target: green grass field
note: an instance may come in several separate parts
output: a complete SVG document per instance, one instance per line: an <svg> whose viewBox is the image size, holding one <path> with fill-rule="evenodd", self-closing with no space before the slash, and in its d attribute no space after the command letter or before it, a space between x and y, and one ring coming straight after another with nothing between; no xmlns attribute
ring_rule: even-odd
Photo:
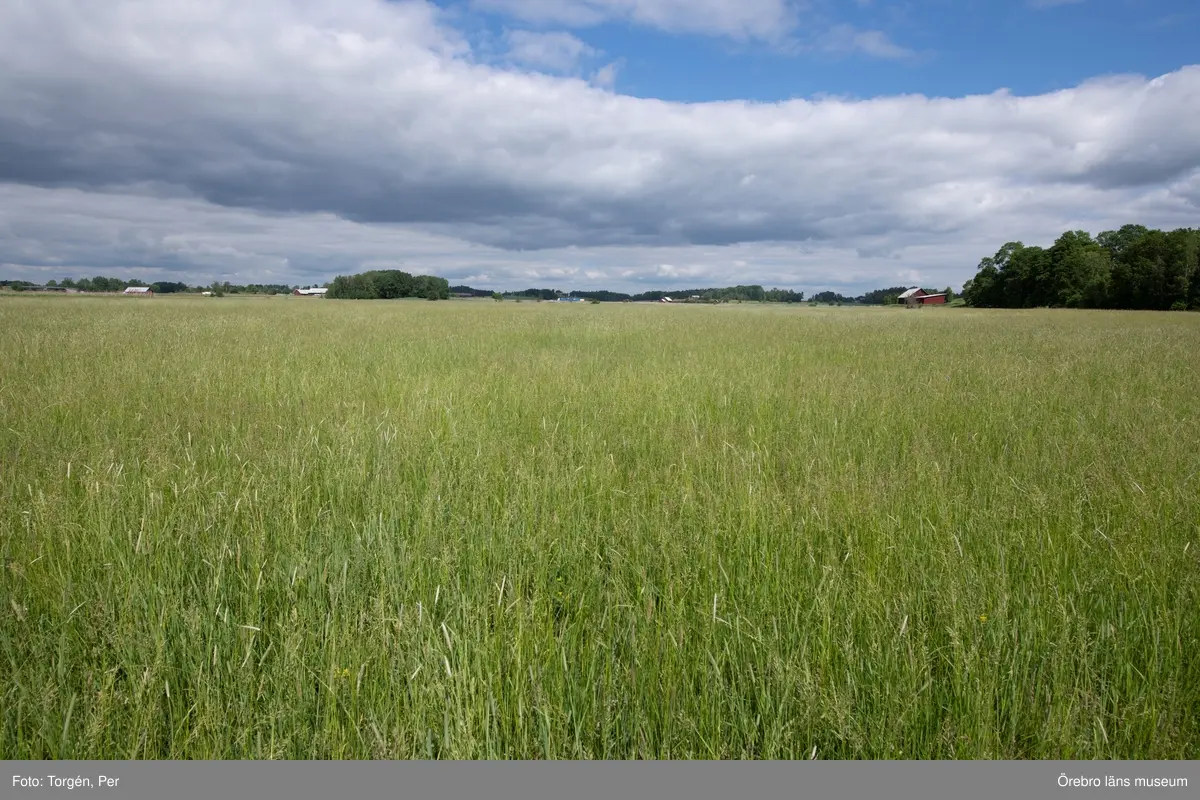
<svg viewBox="0 0 1200 800"><path fill-rule="evenodd" d="M1200 752L1200 315L1175 313L794 308L270 299L0 297L0 759L277 758L1195 758Z"/></svg>

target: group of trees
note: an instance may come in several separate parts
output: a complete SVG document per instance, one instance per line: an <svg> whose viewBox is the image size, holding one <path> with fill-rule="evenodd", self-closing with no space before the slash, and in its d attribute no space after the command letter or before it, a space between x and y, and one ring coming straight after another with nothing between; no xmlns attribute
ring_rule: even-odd
<svg viewBox="0 0 1200 800"><path fill-rule="evenodd" d="M1128 225L1093 237L1084 231L1065 231L1049 249L1011 241L980 262L977 274L964 285L962 296L967 305L979 307L1055 307L1200 310L1200 230L1180 229L1168 232ZM567 296L599 302L658 301L666 297L676 301L725 302L735 301L796 303L805 301L804 292L753 285L669 291L656 290L633 294L601 290L562 292L552 289L529 289L499 294L462 285L451 287L445 279L393 270L379 270L338 277L328 286L327 297L337 299L447 298L452 294L479 297L546 300ZM225 282L203 287L170 280L148 284L156 293L282 294L297 288L282 284L235 285ZM874 305L895 303L908 286L894 286L851 297L832 291L818 292L808 300L813 303ZM48 282L47 287L89 292L120 292L131 286L148 286L140 280L99 276ZM40 288L34 283L17 280L0 282L0 286L19 291ZM955 299L950 288L926 292L948 294L947 301Z"/></svg>
<svg viewBox="0 0 1200 800"><path fill-rule="evenodd" d="M832 291L822 291L810 296L809 303L816 304L822 303L839 305L856 303L856 299L851 297L844 296L839 293Z"/></svg>
<svg viewBox="0 0 1200 800"><path fill-rule="evenodd" d="M631 298L626 294L604 290L596 290L594 291L577 291L571 292L569 296L582 298L586 300L600 302L622 302Z"/></svg>
<svg viewBox="0 0 1200 800"><path fill-rule="evenodd" d="M791 290L774 288L768 290L759 285L738 285L733 287L693 289L674 291L650 291L629 297L633 301L658 301L665 297L675 300L686 300L697 298L704 302L724 302L728 301L749 302L777 302L788 303L803 302L805 293Z"/></svg>
<svg viewBox="0 0 1200 800"><path fill-rule="evenodd" d="M564 294L552 289L536 289L532 288L526 290L501 293L502 298L515 299L554 300Z"/></svg>
<svg viewBox="0 0 1200 800"><path fill-rule="evenodd" d="M455 295L483 297L491 296L503 299L524 299L552 301L564 296L599 302L656 302L666 298L685 302L694 298L704 302L721 302L734 301L795 303L804 301L804 293L786 289L765 289L759 285L740 286L666 291L656 290L633 294L603 290L577 290L566 293L553 289L530 288L525 290L501 293L464 286L450 287Z"/></svg>
<svg viewBox="0 0 1200 800"><path fill-rule="evenodd" d="M180 283L160 283L152 284L151 288L157 293L161 292L159 287L165 287L161 293L174 293L178 292L197 293L207 292L216 297L221 297L227 294L233 295L242 294L256 295L260 294L269 295L290 294L295 288L316 288L316 283L309 287L291 287L281 284L258 284L240 285L215 281L206 287L197 286L193 287Z"/></svg>
<svg viewBox="0 0 1200 800"><path fill-rule="evenodd" d="M1019 242L1006 243L995 255L981 260L977 275L964 285L963 296L968 305L979 307L1027 308L1032 307L1066 307L1164 310L1200 309L1200 230L1182 229L1166 232L1128 224L1116 231L1106 231L1093 238L1085 231L1065 231L1051 247L1026 246Z"/></svg>
<svg viewBox="0 0 1200 800"><path fill-rule="evenodd" d="M325 297L333 299L392 299L416 297L432 300L447 300L450 295L450 285L445 279L432 276L414 276L406 272L395 270L377 270L345 276L337 276L329 286Z"/></svg>
<svg viewBox="0 0 1200 800"><path fill-rule="evenodd" d="M810 298L810 303L823 303L837 305L893 305L899 303L899 296L912 287L900 286L873 290L857 297L848 297L832 291L826 291L815 294ZM936 289L922 288L928 294L945 294L948 303L954 300L956 296L951 286L940 290Z"/></svg>
<svg viewBox="0 0 1200 800"><path fill-rule="evenodd" d="M388 299L410 297L446 300L449 296L492 297L503 299L555 300L561 297L573 297L595 302L656 302L666 298L679 302L753 302L798 303L805 301L805 293L781 288L766 289L759 285L740 285L728 287L678 290L654 290L633 294L604 290L578 290L565 293L555 289L537 288L499 293L489 289L476 289L466 285L450 286L445 279L393 270L378 270L338 277L328 285L326 297L334 299ZM239 285L228 282L214 282L207 286L192 286L182 282L162 281L149 284L135 279L128 280L98 276L91 278L49 281L46 286L67 288L83 292L120 292L131 286L148 286L157 294L209 292L215 296L243 294L286 294L300 287L281 284L257 284ZM832 291L819 292L809 302L837 304L893 304L906 287L873 290L859 297L847 297ZM0 281L0 286L17 290L36 289L38 285L25 281Z"/></svg>
<svg viewBox="0 0 1200 800"><path fill-rule="evenodd" d="M429 276L413 276L402 271L383 270L338 277L328 287L327 297L357 299L384 299L406 297L418 297L432 299L448 299L451 289L445 279ZM119 293L130 287L150 287L156 294L199 293L208 292L215 296L244 294L257 295L289 294L300 286L257 283L242 285L216 281L206 286L193 286L179 281L160 281L148 284L138 279L127 280L96 275L92 278L51 280L45 284L48 289L69 289L80 292ZM20 291L40 289L40 285L22 280L0 280L0 287ZM491 291L478 291L479 296L489 296ZM466 287L455 287L456 290L473 291ZM315 283L309 288L318 288Z"/></svg>
<svg viewBox="0 0 1200 800"><path fill-rule="evenodd" d="M283 284L260 284L238 285L227 282L214 282L208 286L191 286L185 283L176 281L161 281L149 283L136 279L125 280L118 278L102 276L78 279L65 278L60 281L51 279L44 285L48 288L70 289L78 292L119 293L130 287L148 287L157 294L188 293L197 294L208 290L216 294L289 294L294 287ZM40 285L27 281L0 281L0 285L17 291L38 289Z"/></svg>
<svg viewBox="0 0 1200 800"><path fill-rule="evenodd" d="M82 292L120 292L130 287L143 287L149 284L136 279L128 280L103 276L96 276L92 278L84 278L76 280L67 277L56 285L66 288L75 289ZM55 287L55 281L51 280L46 284L50 287Z"/></svg>
<svg viewBox="0 0 1200 800"><path fill-rule="evenodd" d="M178 288L169 289L170 292L178 291L197 292L210 291L216 294L263 294L267 295L288 294L295 288L284 284L255 284L241 285L233 284L227 282L214 282L208 287L188 287L183 284L172 284L176 287L183 286L182 290ZM157 293L159 289L153 287L165 285L160 283L152 285L152 289Z"/></svg>
<svg viewBox="0 0 1200 800"><path fill-rule="evenodd" d="M895 304L898 300L899 296L911 287L897 286L882 289L878 289L868 292L861 296L855 298L854 302L867 305L884 305Z"/></svg>
<svg viewBox="0 0 1200 800"><path fill-rule="evenodd" d="M759 285L743 285L721 288L674 290L654 290L633 294L601 290L563 292L552 289L530 289L502 293L459 285L450 288L454 295L503 299L555 300L560 297L574 297L603 302L656 302L666 298L679 302L755 302L796 303L805 302L805 293L779 288L765 289ZM832 290L815 293L807 302L843 305L881 305L898 303L900 295L911 287L898 286L873 290L857 297L845 296ZM931 294L946 294L948 303L956 297L951 287L943 289L924 289Z"/></svg>
<svg viewBox="0 0 1200 800"><path fill-rule="evenodd" d="M127 280L102 276L96 276L91 278L76 279L66 278L61 281L51 279L45 285L50 288L73 289L80 292L120 292L129 287L143 287L149 285L137 279ZM5 286L17 291L37 289L39 285L30 281L0 281L0 286Z"/></svg>
<svg viewBox="0 0 1200 800"><path fill-rule="evenodd" d="M495 293L491 290L475 289L465 285L457 285L455 286L450 286L449 290L452 295L459 296L484 297L491 297Z"/></svg>

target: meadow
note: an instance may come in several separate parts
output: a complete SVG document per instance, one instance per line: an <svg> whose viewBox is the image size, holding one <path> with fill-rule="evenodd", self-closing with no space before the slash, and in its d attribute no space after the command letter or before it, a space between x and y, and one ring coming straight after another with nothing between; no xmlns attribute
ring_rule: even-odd
<svg viewBox="0 0 1200 800"><path fill-rule="evenodd" d="M1176 759L1200 756L1200 313L530 303L6 296L0 308L0 759L779 758Z"/></svg>

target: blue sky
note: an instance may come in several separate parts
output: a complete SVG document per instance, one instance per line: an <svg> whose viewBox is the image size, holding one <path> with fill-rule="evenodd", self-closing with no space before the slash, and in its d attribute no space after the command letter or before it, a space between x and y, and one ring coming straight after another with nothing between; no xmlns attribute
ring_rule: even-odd
<svg viewBox="0 0 1200 800"><path fill-rule="evenodd" d="M1200 8L1188 0L1044 0L1040 3L997 0L927 0L909 3L874 0L797 4L795 25L781 32L780 42L716 32L684 33L619 18L593 24L563 24L468 3L442 0L440 6L464 18L463 27L478 37L502 37L505 30L567 31L598 52L580 61L593 67L619 59L619 91L637 96L687 102L743 99L768 102L825 94L871 97L909 93L955 97L1007 88L1017 94L1038 94L1068 88L1090 78L1113 73L1164 74L1198 61ZM877 34L891 48L857 45L836 33L846 28Z"/></svg>
<svg viewBox="0 0 1200 800"><path fill-rule="evenodd" d="M980 260L1011 240L1047 245L1064 230L1099 232L1131 222L1170 229L1200 224L1200 10L1181 0L1030 2L837 0L230 0L40 0L0 4L0 277L35 280L103 274L154 280L313 283L363 269L400 268L487 288L684 288L745 283L848 294L891 285L962 286Z"/></svg>

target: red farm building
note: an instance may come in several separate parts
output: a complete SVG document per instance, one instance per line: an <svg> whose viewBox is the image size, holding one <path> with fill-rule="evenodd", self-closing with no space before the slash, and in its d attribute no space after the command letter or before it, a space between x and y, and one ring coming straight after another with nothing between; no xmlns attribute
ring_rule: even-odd
<svg viewBox="0 0 1200 800"><path fill-rule="evenodd" d="M910 288L899 296L899 300L908 307L917 307L927 305L946 304L946 294L930 294L919 288Z"/></svg>

